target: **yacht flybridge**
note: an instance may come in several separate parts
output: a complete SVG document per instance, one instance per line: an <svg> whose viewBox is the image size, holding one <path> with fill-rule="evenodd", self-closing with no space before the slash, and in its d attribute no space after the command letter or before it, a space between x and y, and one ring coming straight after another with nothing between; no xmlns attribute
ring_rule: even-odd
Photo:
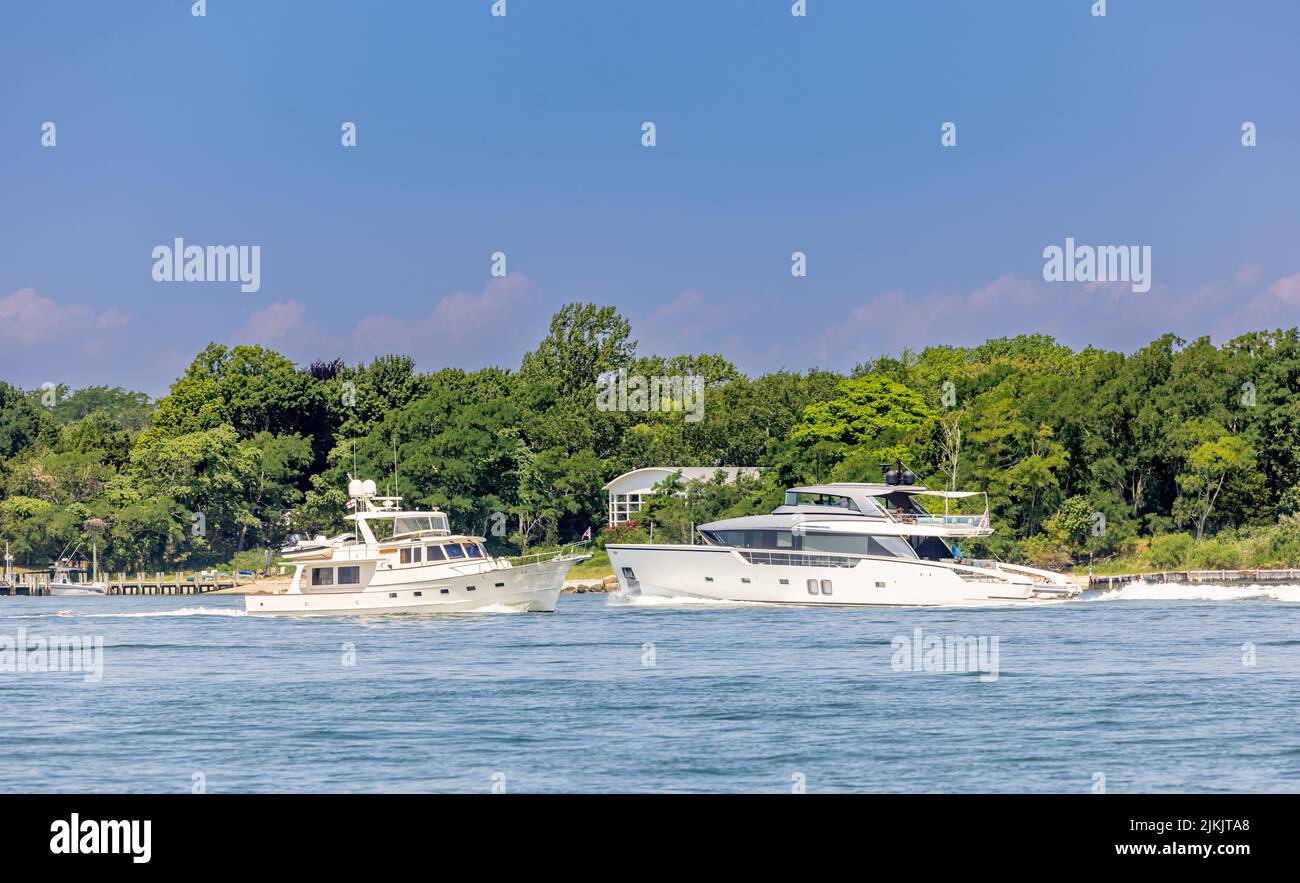
<svg viewBox="0 0 1300 883"><path fill-rule="evenodd" d="M886 472L884 483L837 483L791 488L773 514L729 519L699 526L704 545L606 545L621 590L629 594L802 605L878 606L971 606L1033 604L1072 598L1081 591L1062 575L1039 569L963 558L958 545L961 539L991 535L986 494L983 514L947 514L956 501L982 495L972 491L933 491L915 484L915 476L900 467ZM921 500L942 501L943 513L929 511Z"/></svg>
<svg viewBox="0 0 1300 883"><path fill-rule="evenodd" d="M356 510L345 518L354 523L354 532L297 544L282 553L297 564L290 586L284 594L244 596L247 613L397 613L464 612L487 609L553 612L568 571L588 554L545 554L528 564L512 565L511 561L489 555L483 537L453 534L444 512L402 509L400 497L377 496L375 482L352 480L349 484L349 508Z"/></svg>

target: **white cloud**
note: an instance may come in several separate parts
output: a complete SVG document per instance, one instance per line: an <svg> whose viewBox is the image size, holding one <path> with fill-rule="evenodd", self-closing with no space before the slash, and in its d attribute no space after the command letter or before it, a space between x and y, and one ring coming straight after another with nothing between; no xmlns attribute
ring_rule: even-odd
<svg viewBox="0 0 1300 883"><path fill-rule="evenodd" d="M276 342L281 341L296 330L302 330L306 311L304 305L296 299L274 303L254 312L240 329L234 335L235 340L242 343L270 346Z"/></svg>
<svg viewBox="0 0 1300 883"><path fill-rule="evenodd" d="M523 353L545 334L548 315L542 307L541 289L521 273L489 280L479 292L458 291L439 298L428 311L402 314L394 312L372 313L351 321L334 309L316 314L308 304L296 299L272 303L252 313L232 337L233 342L269 346L300 362L321 358L342 357L350 361L368 361L381 354L413 355L422 370L432 371L448 365L471 368L495 364L514 368Z"/></svg>
<svg viewBox="0 0 1300 883"><path fill-rule="evenodd" d="M112 308L97 315L90 307L83 305L62 305L50 298L37 294L34 289L24 288L0 297L0 339L28 347L35 347L58 341L73 341L92 328L103 330L120 327L130 322L132 317Z"/></svg>

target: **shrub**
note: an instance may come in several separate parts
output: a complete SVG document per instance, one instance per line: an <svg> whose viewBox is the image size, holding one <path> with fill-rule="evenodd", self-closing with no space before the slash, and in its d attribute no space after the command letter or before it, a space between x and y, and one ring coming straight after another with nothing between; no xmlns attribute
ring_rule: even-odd
<svg viewBox="0 0 1300 883"><path fill-rule="evenodd" d="M637 521L632 520L604 528L597 536L595 545L600 549L604 549L606 543L624 544L647 543L649 540L647 531L641 527Z"/></svg>
<svg viewBox="0 0 1300 883"><path fill-rule="evenodd" d="M1181 533L1172 533L1152 537L1147 552L1147 560L1152 568L1158 570L1169 570L1183 568L1195 542L1189 534Z"/></svg>
<svg viewBox="0 0 1300 883"><path fill-rule="evenodd" d="M1204 540L1193 545L1187 560L1187 569L1216 570L1236 569L1241 566L1243 547L1230 536Z"/></svg>
<svg viewBox="0 0 1300 883"><path fill-rule="evenodd" d="M1062 569L1069 566L1072 562L1072 558L1069 548L1046 535L1039 535L1026 539L1021 546L1021 553L1024 559L1032 566L1048 569Z"/></svg>

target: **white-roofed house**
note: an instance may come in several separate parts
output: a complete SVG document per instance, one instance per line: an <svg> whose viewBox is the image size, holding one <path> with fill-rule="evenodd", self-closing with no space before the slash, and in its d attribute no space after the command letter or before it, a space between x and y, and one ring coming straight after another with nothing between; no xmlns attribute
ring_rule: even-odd
<svg viewBox="0 0 1300 883"><path fill-rule="evenodd" d="M710 480L719 473L723 474L728 482L732 482L741 474L757 478L760 472L758 467L646 467L627 472L610 481L605 487L608 495L608 521L611 526L628 521L640 511L643 498L652 494L656 486L674 474L680 475L683 481Z"/></svg>

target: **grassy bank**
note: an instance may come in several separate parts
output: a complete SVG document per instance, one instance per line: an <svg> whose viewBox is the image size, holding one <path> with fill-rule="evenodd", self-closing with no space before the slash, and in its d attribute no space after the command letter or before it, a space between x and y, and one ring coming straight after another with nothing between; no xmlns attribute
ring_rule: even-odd
<svg viewBox="0 0 1300 883"><path fill-rule="evenodd" d="M583 579L600 580L613 575L612 569L607 552L602 549L592 550L592 557L585 561L581 562L570 571L569 580Z"/></svg>
<svg viewBox="0 0 1300 883"><path fill-rule="evenodd" d="M1163 534L1148 538L1135 538L1124 543L1119 554L1092 560L1092 573L1102 575L1187 570L1280 569L1300 568L1300 521L1294 516L1286 516L1273 526L1225 532L1198 540L1190 534L1180 533ZM1072 571L1086 574L1089 566L1087 559L1077 556Z"/></svg>

